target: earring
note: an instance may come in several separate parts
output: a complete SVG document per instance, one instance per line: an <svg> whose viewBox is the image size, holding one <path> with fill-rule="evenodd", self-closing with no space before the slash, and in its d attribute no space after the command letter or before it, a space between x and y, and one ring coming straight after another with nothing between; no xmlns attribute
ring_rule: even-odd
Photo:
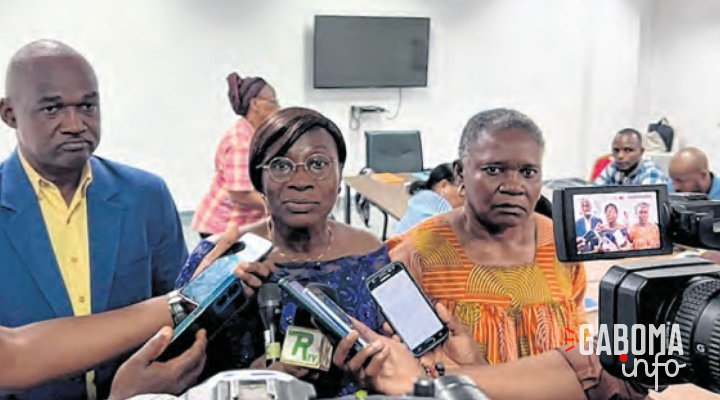
<svg viewBox="0 0 720 400"><path fill-rule="evenodd" d="M263 201L263 207L265 216L266 215L270 215L269 204L268 200L264 193L260 193L261 197Z"/></svg>

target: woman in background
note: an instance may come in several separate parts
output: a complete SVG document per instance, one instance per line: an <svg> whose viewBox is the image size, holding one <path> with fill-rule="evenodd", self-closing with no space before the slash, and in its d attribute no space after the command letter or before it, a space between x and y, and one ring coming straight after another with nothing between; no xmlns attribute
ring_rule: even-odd
<svg viewBox="0 0 720 400"><path fill-rule="evenodd" d="M454 175L451 163L444 163L435 167L431 172L427 180L421 180L412 182L408 188L408 192L412 196L408 203L407 212L395 227L395 234L401 234L427 218L442 213L447 212L463 204L463 199L458 186L454 182Z"/></svg>
<svg viewBox="0 0 720 400"><path fill-rule="evenodd" d="M209 190L198 207L192 222L192 227L203 238L213 234L224 232L228 222L233 221L239 226L257 221L265 215L263 198L260 193L254 190L248 172L248 153L251 141L257 128L273 113L279 109L278 103L274 89L263 78L257 77L242 78L236 73L232 73L227 78L229 86L229 99L233 109L239 118L232 128L226 132L217 149L215 157L215 173Z"/></svg>
<svg viewBox="0 0 720 400"><path fill-rule="evenodd" d="M632 249L632 243L630 242L628 228L617 220L618 214L618 207L613 203L608 203L604 209L606 219L606 223L598 225L596 229L600 234L602 238L599 250L601 252L610 252L628 250Z"/></svg>

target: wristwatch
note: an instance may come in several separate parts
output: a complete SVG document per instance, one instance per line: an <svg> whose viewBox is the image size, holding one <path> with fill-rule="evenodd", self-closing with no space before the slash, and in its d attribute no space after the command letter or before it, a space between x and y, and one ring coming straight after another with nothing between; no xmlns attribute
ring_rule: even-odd
<svg viewBox="0 0 720 400"><path fill-rule="evenodd" d="M186 299L181 295L179 290L174 290L166 295L167 300L173 322L174 327L176 327L188 316L188 312L185 307Z"/></svg>

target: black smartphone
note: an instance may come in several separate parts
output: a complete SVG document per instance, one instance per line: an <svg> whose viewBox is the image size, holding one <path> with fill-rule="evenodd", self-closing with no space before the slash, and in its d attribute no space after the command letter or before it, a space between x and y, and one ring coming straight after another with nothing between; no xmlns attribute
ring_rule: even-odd
<svg viewBox="0 0 720 400"><path fill-rule="evenodd" d="M447 328L437 315L434 307L424 294L403 263L395 262L384 267L369 277L366 282L367 287L375 301L379 306L384 316L395 331L416 357L419 357L443 342L448 336Z"/></svg>
<svg viewBox="0 0 720 400"><path fill-rule="evenodd" d="M206 329L208 336L208 342L212 340L221 327L236 313L242 310L248 302L242 291L242 282L232 273L239 262L260 261L272 250L272 242L248 232L239 239L243 243L241 252L219 258L197 277L188 283L180 292L181 296L195 307L191 313L179 324L175 327L172 340L168 347L157 360L164 361L174 358L189 348L194 342L196 332L201 329Z"/></svg>

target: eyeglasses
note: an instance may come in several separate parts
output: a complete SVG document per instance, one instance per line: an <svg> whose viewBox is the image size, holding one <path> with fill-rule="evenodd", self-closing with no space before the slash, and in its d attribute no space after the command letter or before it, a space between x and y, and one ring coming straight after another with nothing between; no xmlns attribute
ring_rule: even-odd
<svg viewBox="0 0 720 400"><path fill-rule="evenodd" d="M295 175L298 167L304 167L307 174L314 180L321 180L327 178L332 171L333 160L326 156L321 154L312 154L302 163L295 163L291 160L285 157L276 157L265 164L257 167L266 170L272 180L279 183L283 183L288 181Z"/></svg>

